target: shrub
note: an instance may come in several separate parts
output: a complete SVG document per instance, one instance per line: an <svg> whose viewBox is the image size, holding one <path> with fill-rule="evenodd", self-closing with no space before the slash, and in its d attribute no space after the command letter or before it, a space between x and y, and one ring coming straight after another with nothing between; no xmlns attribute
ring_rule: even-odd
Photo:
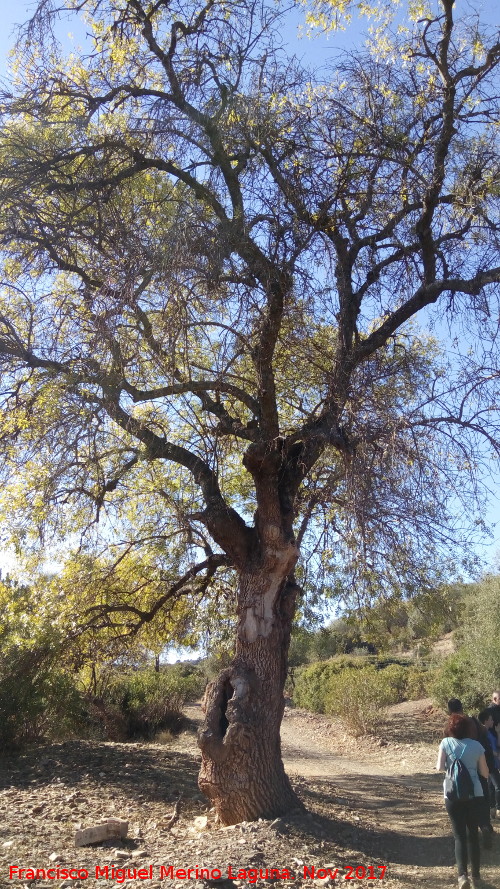
<svg viewBox="0 0 500 889"><path fill-rule="evenodd" d="M339 656L327 661L322 661L300 668L296 671L295 686L293 692L293 698L295 705L315 712L326 713L325 705L331 679L348 667L354 670L363 668L366 662L360 658L356 659L348 656Z"/></svg>
<svg viewBox="0 0 500 889"><path fill-rule="evenodd" d="M397 664L390 664L384 668L377 671L375 682L380 694L385 700L387 705L399 703L407 698L407 691L408 667Z"/></svg>
<svg viewBox="0 0 500 889"><path fill-rule="evenodd" d="M485 702L485 696L478 688L474 680L474 673L471 667L468 651L464 647L445 659L437 669L433 680L430 686L430 691L432 696L440 706L445 707L448 700L453 697L460 698L465 710L481 709Z"/></svg>
<svg viewBox="0 0 500 889"><path fill-rule="evenodd" d="M48 738L57 740L79 734L85 724L86 715L83 697L77 688L74 677L64 672L53 663L52 656L43 648L24 649L20 647L10 649L8 653L3 653L0 664L0 748L7 750L17 749L28 743Z"/></svg>
<svg viewBox="0 0 500 889"><path fill-rule="evenodd" d="M204 680L202 673L195 668L179 664L164 668L157 673L152 669L140 670L122 675L112 674L105 690L99 698L89 698L89 705L95 725L100 725L106 738L110 740L125 740L137 737L152 739L157 732L177 732L181 728L183 720L182 709L186 701L199 696L203 690Z"/></svg>
<svg viewBox="0 0 500 889"><path fill-rule="evenodd" d="M363 656L342 655L331 659L302 667L295 671L295 685L293 691L294 704L316 712L326 713L326 698L329 694L330 680L344 670L358 670L366 668L368 656L375 671L374 681L387 703L397 703L410 697L408 682L412 681L411 692L412 698L422 687L421 677L417 680L417 669L405 661L399 661L381 656L374 658L363 652Z"/></svg>
<svg viewBox="0 0 500 889"><path fill-rule="evenodd" d="M406 683L406 695L408 700L418 700L423 697L426 697L429 692L429 685L432 681L434 674L433 670L425 670L412 666L408 668Z"/></svg>
<svg viewBox="0 0 500 889"><path fill-rule="evenodd" d="M58 602L48 596L46 587L32 588L7 579L0 584L0 750L18 749L27 743L44 739L59 739L78 733L85 721L85 711L74 673L64 670L67 649L66 632L59 618Z"/></svg>
<svg viewBox="0 0 500 889"><path fill-rule="evenodd" d="M379 671L371 665L357 669L347 668L331 677L325 701L326 712L340 718L347 729L356 736L369 733L375 729L383 717L383 709L390 701L387 682L383 678L384 671Z"/></svg>

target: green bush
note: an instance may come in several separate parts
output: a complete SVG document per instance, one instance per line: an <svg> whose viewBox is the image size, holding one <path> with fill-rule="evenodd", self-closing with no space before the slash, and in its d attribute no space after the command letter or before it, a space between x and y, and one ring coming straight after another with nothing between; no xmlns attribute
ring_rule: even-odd
<svg viewBox="0 0 500 889"><path fill-rule="evenodd" d="M428 695L429 691L429 686L435 673L431 670L424 670L410 665L407 672L406 685L406 696L409 701L417 700Z"/></svg>
<svg viewBox="0 0 500 889"><path fill-rule="evenodd" d="M390 664L384 668L378 670L375 680L376 685L381 695L386 701L386 705L399 703L407 698L407 691L408 667L397 664Z"/></svg>
<svg viewBox="0 0 500 889"><path fill-rule="evenodd" d="M322 661L299 668L295 672L295 685L293 689L293 698L295 705L315 712L326 713L326 699L329 695L330 681L344 670L359 670L371 665L376 674L375 682L387 703L396 703L408 699L416 699L427 692L423 677L426 671L419 670L405 660L397 660L382 656L374 657L365 655L361 657L346 655L338 656L327 661Z"/></svg>
<svg viewBox="0 0 500 889"><path fill-rule="evenodd" d="M44 739L58 740L80 734L86 722L86 712L83 697L76 685L74 677L64 672L54 664L52 657L45 649L37 648L26 650L20 647L11 649L0 658L0 749L10 750L20 748L26 744Z"/></svg>
<svg viewBox="0 0 500 889"><path fill-rule="evenodd" d="M295 705L315 712L326 713L325 705L331 679L348 667L354 670L366 667L366 661L362 659L341 655L327 661L322 661L300 668L296 672L295 684L293 692L293 698Z"/></svg>
<svg viewBox="0 0 500 889"><path fill-rule="evenodd" d="M436 670L434 678L430 685L431 695L440 706L445 707L448 700L453 697L460 698L465 710L481 709L485 705L486 697L476 685L468 651L463 647L448 657L443 662Z"/></svg>
<svg viewBox="0 0 500 889"><path fill-rule="evenodd" d="M150 668L124 674L112 673L107 686L99 698L90 698L89 703L94 725L100 726L105 737L110 740L125 740L137 737L152 739L157 732L164 731L176 732L181 728L183 719L182 708L187 701L199 696L203 692L204 678L200 670L179 663L156 672Z"/></svg>
<svg viewBox="0 0 500 889"><path fill-rule="evenodd" d="M384 670L377 670L375 666L369 665L359 669L347 668L331 677L325 700L326 712L341 719L345 727L354 735L358 736L372 732L384 717L383 708L392 702L387 681L383 678Z"/></svg>

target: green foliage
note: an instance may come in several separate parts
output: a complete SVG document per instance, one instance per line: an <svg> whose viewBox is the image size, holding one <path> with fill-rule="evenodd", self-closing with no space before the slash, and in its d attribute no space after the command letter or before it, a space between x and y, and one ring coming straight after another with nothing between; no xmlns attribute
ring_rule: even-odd
<svg viewBox="0 0 500 889"><path fill-rule="evenodd" d="M432 681L434 674L434 668L424 669L418 667L410 666L407 671L405 696L409 700L418 700L429 695L429 686Z"/></svg>
<svg viewBox="0 0 500 889"><path fill-rule="evenodd" d="M420 642L434 641L459 626L463 606L464 586L459 584L453 585L441 584L438 586L421 589L408 599L393 598L385 599L369 608L365 608L358 617L359 629L363 638L374 644L378 651L414 648Z"/></svg>
<svg viewBox="0 0 500 889"><path fill-rule="evenodd" d="M53 583L47 580L44 585L34 589L9 582L0 584L0 748L10 749L43 739L59 739L72 736L85 737L89 731L115 740L138 736L150 737L163 728L173 729L180 724L182 705L188 700L199 696L203 690L205 679L202 671L188 664L165 666L157 673L150 667L130 671L124 657L120 667L117 654L124 646L102 638L98 646L92 637L73 636L65 614L66 600L59 598ZM145 650L139 646L129 652L130 663L146 662Z"/></svg>
<svg viewBox="0 0 500 889"><path fill-rule="evenodd" d="M42 738L62 738L79 730L83 724L85 712L74 674L67 667L64 627L60 621L60 610L56 601L48 594L47 583L35 590L8 580L0 584L0 749L11 749Z"/></svg>
<svg viewBox="0 0 500 889"><path fill-rule="evenodd" d="M431 643L460 625L467 587L463 584L449 585L442 584L437 587L420 590L411 598L405 600L398 597L386 598L370 607L365 607L334 621L327 626L314 630L299 627L293 631L290 648L289 663L291 668L329 658L339 654L372 654L383 652L390 654L403 650L413 649L417 656L429 660Z"/></svg>
<svg viewBox="0 0 500 889"><path fill-rule="evenodd" d="M456 635L460 650L464 650L470 667L470 680L477 692L487 701L490 697L492 691L500 686L500 657L498 641L500 637L500 576L489 575L476 584L472 584L467 592L462 625Z"/></svg>
<svg viewBox="0 0 500 889"><path fill-rule="evenodd" d="M26 649L20 647L0 656L0 749L8 750L20 747L28 743L46 738L59 739L80 734L84 729L86 712L82 696L73 677L59 668L47 654L47 650L42 647Z"/></svg>
<svg viewBox="0 0 500 889"><path fill-rule="evenodd" d="M339 656L331 660L315 663L297 670L293 693L293 700L296 705L312 711L322 713L326 713L326 699L328 695L331 680L346 668L351 668L352 671L363 668L366 663L360 658L354 658L347 656Z"/></svg>
<svg viewBox="0 0 500 889"><path fill-rule="evenodd" d="M89 702L95 725L101 728L106 738L112 740L127 740L139 737L152 740L156 733L165 730L172 732L178 731L182 724L182 708L186 702L200 696L203 690L205 680L201 670L184 665L179 664L163 668L157 672L151 668L121 675L115 669L111 674L107 685L100 698L91 698Z"/></svg>
<svg viewBox="0 0 500 889"><path fill-rule="evenodd" d="M375 702L374 710L409 699L417 699L425 695L433 672L416 667L409 662L395 662L383 657L340 656L329 660L308 665L298 669L292 694L295 705L317 712L338 715L347 723L355 725L354 731L359 734L362 725L368 725L371 719L375 718L371 705L360 701L359 707L355 707L353 702L362 686L358 677L361 673L364 681L369 681L362 695ZM348 716L348 710L355 711L354 715ZM347 690L352 685L352 693ZM338 703L336 697L339 693Z"/></svg>
<svg viewBox="0 0 500 889"><path fill-rule="evenodd" d="M432 686L432 694L442 706L450 697L457 697L461 699L465 709L479 709L490 700L492 691L500 686L500 657L498 643L500 636L500 576L487 576L480 581L464 588L464 608L460 627L455 634L456 652L447 658L439 670L435 681Z"/></svg>
<svg viewBox="0 0 500 889"><path fill-rule="evenodd" d="M323 627L317 630L308 630L300 626L292 632L289 654L289 666L296 667L305 664L327 659L351 650L359 639L355 631L340 620L327 627Z"/></svg>
<svg viewBox="0 0 500 889"><path fill-rule="evenodd" d="M430 691L433 697L440 706L445 707L448 700L453 697L459 698L462 702L465 710L474 709L480 709L485 704L485 696L479 691L473 678L469 653L464 647L447 657L441 666L437 668L435 676L430 686Z"/></svg>
<svg viewBox="0 0 500 889"><path fill-rule="evenodd" d="M325 708L326 712L340 718L348 730L356 736L372 732L383 718L383 708L394 701L389 689L389 685L383 678L384 671L378 671L372 664L359 669L347 668L330 677L328 691L325 697Z"/></svg>
<svg viewBox="0 0 500 889"><path fill-rule="evenodd" d="M386 667L378 670L375 680L375 683L380 694L385 700L387 704L396 704L406 699L407 693L408 668L397 664L390 664Z"/></svg>

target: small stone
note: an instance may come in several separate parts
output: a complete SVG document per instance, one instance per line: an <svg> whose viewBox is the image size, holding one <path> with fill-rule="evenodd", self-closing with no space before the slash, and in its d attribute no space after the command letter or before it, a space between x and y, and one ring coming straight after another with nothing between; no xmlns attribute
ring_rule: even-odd
<svg viewBox="0 0 500 889"><path fill-rule="evenodd" d="M147 852L144 850L134 850L132 853L131 857L134 859L142 858L147 857Z"/></svg>
<svg viewBox="0 0 500 889"><path fill-rule="evenodd" d="M46 805L45 803L40 803L42 804L36 805L31 809L31 814L34 815L40 814L42 812Z"/></svg>
<svg viewBox="0 0 500 889"><path fill-rule="evenodd" d="M49 860L52 862L56 862L61 861L63 860L63 856L58 853L54 852L49 855Z"/></svg>

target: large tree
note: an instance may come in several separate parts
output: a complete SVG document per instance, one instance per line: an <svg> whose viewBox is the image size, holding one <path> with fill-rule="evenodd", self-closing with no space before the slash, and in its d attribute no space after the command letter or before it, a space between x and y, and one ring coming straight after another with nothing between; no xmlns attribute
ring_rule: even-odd
<svg viewBox="0 0 500 889"><path fill-rule="evenodd" d="M81 0L67 5L85 15L92 40L89 52L63 60L52 43L51 24L57 9L43 0L21 41L12 85L3 97L0 145L2 280L0 335L3 404L4 511L26 546L30 530L89 531L81 546L97 546L98 518L109 559L86 616L93 626L142 627L189 595L197 607L211 589L221 611L235 589L237 621L234 661L207 690L200 784L225 823L280 813L297 803L281 762L279 737L289 637L301 583L309 579L299 551L310 553L310 573L333 570L358 598L396 587L406 595L432 577L439 553L460 542L462 515L476 494L481 465L499 453L497 400L498 248L498 102L494 81L500 46L476 21L455 25L452 0L436 0L420 20L410 14L394 39L387 30L370 52L341 59L330 72L307 73L280 46L281 9L253 0L192 2L128 0ZM411 321L418 314L448 336L449 357Z"/></svg>

